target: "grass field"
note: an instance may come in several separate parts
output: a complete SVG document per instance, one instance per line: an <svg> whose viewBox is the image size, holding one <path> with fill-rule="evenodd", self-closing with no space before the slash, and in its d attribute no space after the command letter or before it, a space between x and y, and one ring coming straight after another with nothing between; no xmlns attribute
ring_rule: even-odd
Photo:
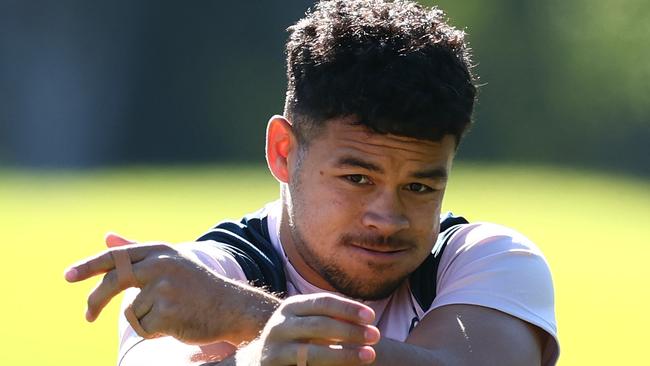
<svg viewBox="0 0 650 366"><path fill-rule="evenodd" d="M71 262L103 250L102 236L109 229L138 240L161 240L173 242L192 240L218 220L237 217L256 208L277 196L277 186L263 168L222 167L158 170L136 169L61 174L0 171L0 223L2 230L1 300L0 365L114 365L117 343L116 327L117 301L113 302L93 325L84 321L85 299L95 282L70 285L63 280L62 272ZM550 262L554 277L562 353L559 365L647 365L647 332L650 322L650 181L548 168L527 168L503 166L482 167L466 164L456 166L444 206L473 220L497 221L521 230L541 247Z"/></svg>

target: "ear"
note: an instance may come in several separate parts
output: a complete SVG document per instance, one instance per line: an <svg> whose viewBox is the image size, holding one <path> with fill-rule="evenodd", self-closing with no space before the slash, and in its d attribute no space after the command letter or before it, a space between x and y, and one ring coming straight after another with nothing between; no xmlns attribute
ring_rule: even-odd
<svg viewBox="0 0 650 366"><path fill-rule="evenodd" d="M269 120L267 128L266 145L266 158L269 169L274 177L282 183L288 183L289 179L288 159L291 152L297 145L297 141L294 136L292 127L289 121L282 116L275 115Z"/></svg>

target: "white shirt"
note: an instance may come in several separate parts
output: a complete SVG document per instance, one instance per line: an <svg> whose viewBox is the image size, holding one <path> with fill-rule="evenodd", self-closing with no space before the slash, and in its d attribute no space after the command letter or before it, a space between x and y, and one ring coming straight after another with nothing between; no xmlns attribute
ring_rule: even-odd
<svg viewBox="0 0 650 366"><path fill-rule="evenodd" d="M551 274L546 260L540 250L529 240L514 230L492 223L473 223L465 225L453 234L443 252L438 269L436 287L437 295L429 309L422 309L411 293L407 281L385 300L364 302L376 312L375 324L383 336L402 342L407 338L414 318L421 319L429 312L444 305L457 304L478 305L498 310L537 326L550 335L543 349L543 365L554 365L559 355L559 346L554 306L554 294ZM273 246L283 260L287 284L287 296L328 292L311 284L298 273L288 260L279 238L279 227L281 208L279 201L268 205L268 229ZM215 272L232 279L247 282L246 276L233 257L219 250L208 242L194 242L180 245ZM122 316L120 320L120 331L121 337L120 356L140 340Z"/></svg>

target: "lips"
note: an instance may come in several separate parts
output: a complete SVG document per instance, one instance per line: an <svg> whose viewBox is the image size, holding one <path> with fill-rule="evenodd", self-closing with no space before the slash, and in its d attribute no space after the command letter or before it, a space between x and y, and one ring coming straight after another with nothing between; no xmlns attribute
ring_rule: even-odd
<svg viewBox="0 0 650 366"><path fill-rule="evenodd" d="M414 241L402 237L394 236L385 237L376 235L370 235L359 234L355 235L346 235L341 238L341 243L350 250L349 254L354 258L362 259L364 263L368 263L392 265L408 257L413 249L417 247Z"/></svg>
<svg viewBox="0 0 650 366"><path fill-rule="evenodd" d="M392 254L402 252L406 250L406 248L397 248L381 246L366 246L354 244L351 244L352 246L368 251L387 254Z"/></svg>
<svg viewBox="0 0 650 366"><path fill-rule="evenodd" d="M397 255L406 252L409 248L383 245L372 245L353 243L348 244L354 249L364 252L368 254L373 254L386 256Z"/></svg>
<svg viewBox="0 0 650 366"><path fill-rule="evenodd" d="M357 265L364 266L370 266L376 270L379 269L387 269L401 262L407 258L409 251L402 249L397 251L395 248L379 247L364 247L352 245L347 248L350 248L349 255L351 260L357 262Z"/></svg>

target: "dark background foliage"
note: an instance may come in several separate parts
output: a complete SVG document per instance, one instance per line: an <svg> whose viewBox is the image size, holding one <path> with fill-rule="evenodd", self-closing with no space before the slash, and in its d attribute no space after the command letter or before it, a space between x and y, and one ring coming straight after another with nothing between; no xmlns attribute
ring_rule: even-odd
<svg viewBox="0 0 650 366"><path fill-rule="evenodd" d="M314 1L299 0L269 1L84 1L0 0L0 165L33 168L81 168L131 164L156 164L262 160L264 127L269 116L282 112L285 88L284 51L285 31ZM514 0L464 1L441 0L437 2L449 15L453 23L468 32L482 84L474 127L461 148L460 159L556 164L644 175L650 175L650 46L650 3L644 0L591 2L587 0L534 2Z"/></svg>

